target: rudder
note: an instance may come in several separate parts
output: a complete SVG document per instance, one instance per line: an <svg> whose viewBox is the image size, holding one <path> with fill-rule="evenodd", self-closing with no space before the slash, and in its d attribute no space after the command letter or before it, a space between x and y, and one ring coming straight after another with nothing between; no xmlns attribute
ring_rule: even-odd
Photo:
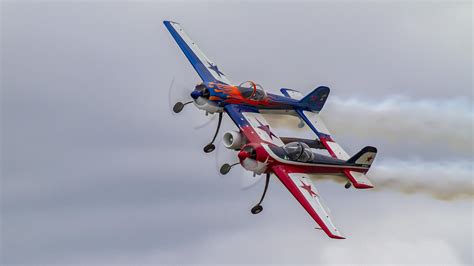
<svg viewBox="0 0 474 266"><path fill-rule="evenodd" d="M370 166L374 160L377 153L377 149L374 147L370 146L366 146L356 154L350 158L347 162L348 163L355 164L359 165Z"/></svg>
<svg viewBox="0 0 474 266"><path fill-rule="evenodd" d="M373 188L374 186L365 174L369 169L376 156L377 151L376 147L368 146L361 150L347 161L348 164L361 166L365 168L362 170L354 170L344 169L343 171L346 176L357 189L366 189Z"/></svg>
<svg viewBox="0 0 474 266"><path fill-rule="evenodd" d="M300 103L304 105L304 107L310 111L314 111L319 112L323 107L326 101L330 91L329 87L323 86L321 86L317 88L300 100Z"/></svg>

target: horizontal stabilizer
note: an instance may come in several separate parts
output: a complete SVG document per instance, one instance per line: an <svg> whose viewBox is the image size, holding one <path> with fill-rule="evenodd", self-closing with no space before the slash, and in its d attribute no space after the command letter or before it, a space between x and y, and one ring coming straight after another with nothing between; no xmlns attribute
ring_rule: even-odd
<svg viewBox="0 0 474 266"><path fill-rule="evenodd" d="M298 91L290 89L285 88L281 88L280 90L282 94L286 97L297 100L299 100L303 98L303 95Z"/></svg>
<svg viewBox="0 0 474 266"><path fill-rule="evenodd" d="M354 186L355 188L360 189L365 189L372 188L374 187L370 180L369 180L365 174L358 172L354 171L344 170L344 173Z"/></svg>

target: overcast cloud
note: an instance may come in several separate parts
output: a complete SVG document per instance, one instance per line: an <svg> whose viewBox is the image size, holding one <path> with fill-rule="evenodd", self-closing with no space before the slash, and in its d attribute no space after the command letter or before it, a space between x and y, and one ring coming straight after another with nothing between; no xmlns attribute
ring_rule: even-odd
<svg viewBox="0 0 474 266"><path fill-rule="evenodd" d="M6 264L139 263L379 263L472 264L473 212L472 151L472 6L470 2L421 1L376 3L372 2L239 3L95 2L29 2L5 1L1 4L2 131L1 206L1 262ZM336 224L348 239L341 241L329 239L315 227L314 222L279 182L272 180L261 215L251 215L249 209L260 198L263 182L246 190L241 189L242 170L237 169L227 177L220 177L215 166L230 155L202 154L202 148L212 136L215 122L201 129L194 129L204 114L190 107L175 117L169 110L168 89L172 79L191 88L200 80L162 24L165 19L179 21L205 52L233 81L256 80L274 94L282 87L297 89L305 93L320 85L330 86L331 93L323 113L337 140L352 154L367 145L377 146L379 153L370 174L377 188L373 191L347 190L340 183L321 180L317 185L331 211ZM224 129L235 128L227 118Z"/></svg>

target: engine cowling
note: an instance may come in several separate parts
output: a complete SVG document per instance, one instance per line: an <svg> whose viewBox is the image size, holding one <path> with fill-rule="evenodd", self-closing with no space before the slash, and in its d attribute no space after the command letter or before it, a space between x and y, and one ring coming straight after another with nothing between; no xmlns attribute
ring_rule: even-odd
<svg viewBox="0 0 474 266"><path fill-rule="evenodd" d="M225 147L229 149L238 150L240 150L246 143L247 142L245 137L239 132L235 131L227 131L223 136L223 142Z"/></svg>
<svg viewBox="0 0 474 266"><path fill-rule="evenodd" d="M217 112L221 112L223 109L223 108L218 106L215 102L209 100L203 97L199 97L193 101L196 107L207 112L212 114Z"/></svg>
<svg viewBox="0 0 474 266"><path fill-rule="evenodd" d="M269 155L265 150L260 144L254 143L245 145L238 154L238 156L240 163L245 169L253 172L256 174L261 174L267 171Z"/></svg>

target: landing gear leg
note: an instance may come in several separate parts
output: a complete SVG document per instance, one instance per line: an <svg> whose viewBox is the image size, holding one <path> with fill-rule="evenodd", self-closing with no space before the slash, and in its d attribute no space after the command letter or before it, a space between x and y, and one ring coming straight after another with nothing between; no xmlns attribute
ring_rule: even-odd
<svg viewBox="0 0 474 266"><path fill-rule="evenodd" d="M215 140L219 131L221 124L223 116L223 113L221 112L220 111L219 116L218 123L216 131L214 136L211 142L207 145L203 149L205 153L209 153L213 151L215 149L215 145L213 143Z"/></svg>
<svg viewBox="0 0 474 266"><path fill-rule="evenodd" d="M265 186L262 196L258 204L257 204L251 209L251 213L253 214L257 214L261 212L263 210L263 206L262 208L261 204L265 196L269 183L270 177L270 173L267 173L266 177Z"/></svg>

